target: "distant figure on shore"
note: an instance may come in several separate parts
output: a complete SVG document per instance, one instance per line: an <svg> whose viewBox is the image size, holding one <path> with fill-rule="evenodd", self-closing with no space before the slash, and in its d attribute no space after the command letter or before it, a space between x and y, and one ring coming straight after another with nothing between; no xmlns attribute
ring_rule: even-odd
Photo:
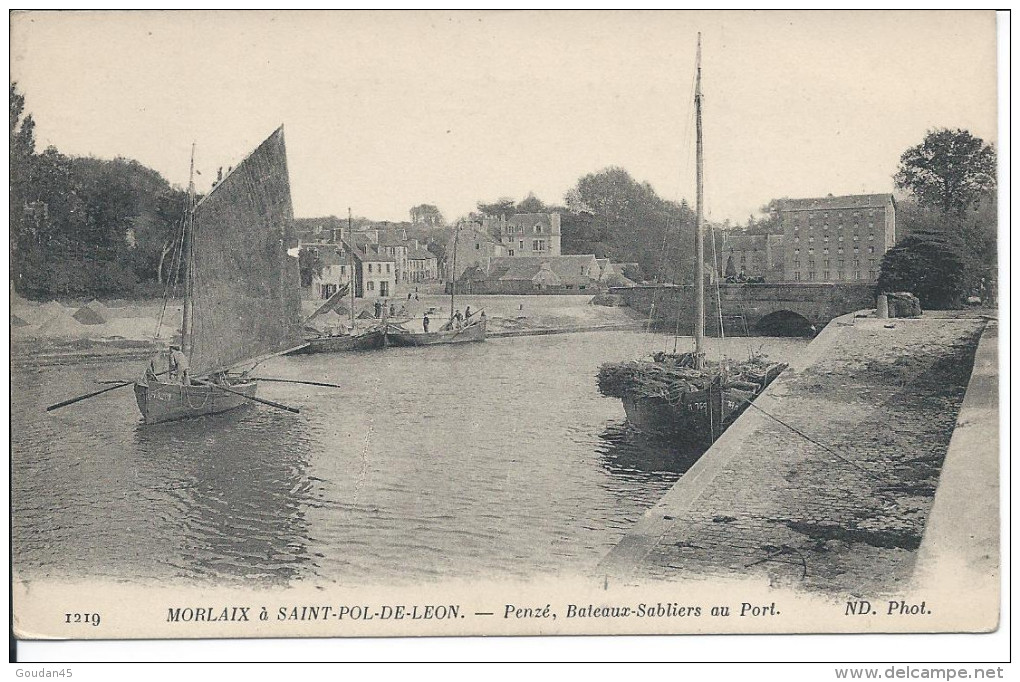
<svg viewBox="0 0 1020 682"><path fill-rule="evenodd" d="M391 303L389 306L389 316L391 317L395 317L395 311L396 313L395 305Z"/></svg>
<svg viewBox="0 0 1020 682"><path fill-rule="evenodd" d="M374 304L374 312L375 318L380 318L382 313L382 305L378 300Z"/></svg>
<svg viewBox="0 0 1020 682"><path fill-rule="evenodd" d="M419 299L417 292L416 292L414 296L414 300L416 301L420 300Z"/></svg>
<svg viewBox="0 0 1020 682"><path fill-rule="evenodd" d="M423 331L424 333L428 333L429 329L429 318L427 312L423 317Z"/></svg>
<svg viewBox="0 0 1020 682"><path fill-rule="evenodd" d="M408 292L407 299L409 301L411 300L412 294L411 292Z"/></svg>

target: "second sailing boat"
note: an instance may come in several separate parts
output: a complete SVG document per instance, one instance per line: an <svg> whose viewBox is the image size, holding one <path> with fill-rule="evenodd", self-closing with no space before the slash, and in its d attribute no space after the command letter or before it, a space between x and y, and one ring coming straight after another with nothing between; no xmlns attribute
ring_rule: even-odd
<svg viewBox="0 0 1020 682"><path fill-rule="evenodd" d="M597 375L599 390L605 395L622 399L628 422L640 429L688 442L710 444L786 366L781 364L770 364L762 358L752 358L745 362L706 363L704 348L705 303L704 298L704 209L701 68L701 38L699 32L697 50L695 96L697 185L696 189L695 348L692 353L656 353L651 360L603 364Z"/></svg>

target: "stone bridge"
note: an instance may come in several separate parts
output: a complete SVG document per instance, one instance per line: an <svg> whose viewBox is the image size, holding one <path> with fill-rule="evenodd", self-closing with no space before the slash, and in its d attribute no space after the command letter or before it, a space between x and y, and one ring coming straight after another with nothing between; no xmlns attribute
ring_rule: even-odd
<svg viewBox="0 0 1020 682"><path fill-rule="evenodd" d="M874 284L784 283L765 283L761 284L724 284L707 286L705 294L706 334L719 336L719 309L721 304L722 320L726 334L730 336L765 335L794 336L809 336L822 328L833 318L857 310L875 308ZM629 306L651 317L655 328L673 330L678 328L681 335L693 335L695 306L693 285L673 285L665 284L610 288L611 293L621 296Z"/></svg>

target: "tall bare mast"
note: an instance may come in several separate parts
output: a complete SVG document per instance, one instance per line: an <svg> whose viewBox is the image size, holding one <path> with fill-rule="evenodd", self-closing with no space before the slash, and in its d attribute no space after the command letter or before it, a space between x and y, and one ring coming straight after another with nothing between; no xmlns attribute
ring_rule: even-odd
<svg viewBox="0 0 1020 682"><path fill-rule="evenodd" d="M353 334L355 325L355 302L356 294L355 289L356 285L355 270L355 263L353 249L354 245L352 226L352 218L351 209L349 206L348 213L348 242L347 246L348 256L348 268L349 274L348 279L348 283L350 294L350 333Z"/></svg>
<svg viewBox="0 0 1020 682"><path fill-rule="evenodd" d="M456 258L460 227L460 222L455 227L455 236L453 248L452 269L450 286L451 284L450 301L450 324L452 329L454 313L454 306L456 283Z"/></svg>
<svg viewBox="0 0 1020 682"><path fill-rule="evenodd" d="M705 320L704 275L704 225L703 206L704 198L703 165L701 67L701 35L699 31L697 46L695 100L696 132L696 267L695 278L696 306L695 329L695 367L702 370L704 363L704 328Z"/></svg>
<svg viewBox="0 0 1020 682"><path fill-rule="evenodd" d="M184 301L182 323L182 353L190 359L192 346L193 308L193 234L195 201L194 168L195 142L192 144L188 189L188 206L184 232L182 242L182 253L185 260L185 276Z"/></svg>

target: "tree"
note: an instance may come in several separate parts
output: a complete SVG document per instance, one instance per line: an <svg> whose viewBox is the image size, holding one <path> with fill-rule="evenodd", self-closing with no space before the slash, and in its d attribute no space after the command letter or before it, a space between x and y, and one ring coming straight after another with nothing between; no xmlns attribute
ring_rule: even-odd
<svg viewBox="0 0 1020 682"><path fill-rule="evenodd" d="M516 204L513 198L507 196L503 196L496 200L496 202L488 204L481 202L476 203L478 210L482 215L493 217L506 216L510 216L517 212Z"/></svg>
<svg viewBox="0 0 1020 682"><path fill-rule="evenodd" d="M316 248L310 247L302 247L299 252L299 262L300 284L303 287L310 287L314 276L321 276L324 266Z"/></svg>
<svg viewBox="0 0 1020 682"><path fill-rule="evenodd" d="M409 210L412 225L423 225L429 227L441 227L444 223L444 219L442 213L435 205L427 204L418 204Z"/></svg>
<svg viewBox="0 0 1020 682"><path fill-rule="evenodd" d="M953 245L940 234L932 232L915 234L906 238L888 251L883 258L877 288L878 293L905 291L916 294L923 308L941 309L958 307L965 294L964 265Z"/></svg>
<svg viewBox="0 0 1020 682"><path fill-rule="evenodd" d="M17 285L25 276L26 259L30 259L39 254L25 253L22 249L31 245L21 243L26 236L26 231L30 231L35 226L26 224L43 218L41 206L37 216L31 211L26 211L29 200L29 180L35 151L34 128L34 121L31 114L23 116L25 107L25 97L18 91L16 82L10 85L10 137L9 146L10 166L9 223L10 249L12 257L12 274Z"/></svg>
<svg viewBox="0 0 1020 682"><path fill-rule="evenodd" d="M993 147L962 129L951 130L943 128L929 131L922 143L905 151L901 157L898 171L894 177L897 186L911 192L921 206L937 208L944 213L961 212L970 206L982 196L995 189L996 153Z"/></svg>
<svg viewBox="0 0 1020 682"><path fill-rule="evenodd" d="M691 281L694 270L694 215L687 204L666 201L657 196L650 184L637 182L623 168L609 167L598 172L583 176L564 198L573 213L591 218L578 221L561 220L564 253L593 253L598 257L608 257L617 262L637 262L643 270L661 281Z"/></svg>
<svg viewBox="0 0 1020 682"><path fill-rule="evenodd" d="M546 213L550 212L549 207L540 200L533 192L529 192L528 196L516 205L516 213Z"/></svg>
<svg viewBox="0 0 1020 682"><path fill-rule="evenodd" d="M936 241L952 249L963 266L963 290L966 295L978 295L997 283L997 203L993 194L980 199L970 208L960 213L945 214L939 208L927 208L907 199L897 204L897 231L901 243L910 236Z"/></svg>

